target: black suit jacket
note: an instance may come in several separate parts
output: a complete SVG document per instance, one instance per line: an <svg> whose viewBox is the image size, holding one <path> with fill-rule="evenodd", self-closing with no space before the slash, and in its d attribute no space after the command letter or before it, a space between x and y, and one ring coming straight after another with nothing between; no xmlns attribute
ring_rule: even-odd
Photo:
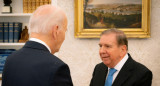
<svg viewBox="0 0 160 86"><path fill-rule="evenodd" d="M2 86L73 86L68 65L66 64L55 56L51 54L47 48L43 45L39 43L32 41L28 41L24 46L23 48L17 51L8 57L5 63L5 65L2 76Z"/></svg>
<svg viewBox="0 0 160 86"><path fill-rule="evenodd" d="M143 65L133 60L129 54L128 53L129 57L128 60L126 62L123 66L116 78L112 85L113 86L151 86L152 82L152 72L147 68ZM97 64L94 70L92 80L91 78L90 86L104 86L108 70L108 67L106 66L102 63L98 64Z"/></svg>

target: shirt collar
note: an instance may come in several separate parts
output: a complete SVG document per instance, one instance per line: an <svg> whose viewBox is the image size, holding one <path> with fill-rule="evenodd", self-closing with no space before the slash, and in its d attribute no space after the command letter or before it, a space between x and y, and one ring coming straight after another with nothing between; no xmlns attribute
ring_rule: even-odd
<svg viewBox="0 0 160 86"><path fill-rule="evenodd" d="M31 38L28 40L33 41L43 44L45 47L46 45L46 47L49 51L51 54L51 50L47 44L41 40L36 38Z"/></svg>
<svg viewBox="0 0 160 86"><path fill-rule="evenodd" d="M128 54L126 54L122 60L114 67L117 71L120 71L123 66L127 60L128 58ZM108 71L110 69L108 66Z"/></svg>

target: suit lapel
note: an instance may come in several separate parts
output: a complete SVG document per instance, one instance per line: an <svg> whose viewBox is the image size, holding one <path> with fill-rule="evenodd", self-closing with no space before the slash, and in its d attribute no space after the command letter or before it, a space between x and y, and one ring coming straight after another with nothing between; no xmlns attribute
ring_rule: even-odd
<svg viewBox="0 0 160 86"><path fill-rule="evenodd" d="M133 61L130 55L128 53L129 57L128 59L120 71L115 80L116 81L114 81L112 86L121 86L124 82L125 81L128 79L131 74L133 70L132 63Z"/></svg>
<svg viewBox="0 0 160 86"><path fill-rule="evenodd" d="M104 86L106 78L107 73L108 71L108 67L104 65L106 64L102 63L101 64L99 68L98 68L96 72L98 72L98 73L95 78L97 79L95 80L99 82L95 83L98 84L94 86Z"/></svg>
<svg viewBox="0 0 160 86"><path fill-rule="evenodd" d="M101 63L97 65L96 66L94 70L93 75L90 86L104 86L105 80L106 80L106 76L108 71L107 69L108 69L106 65L103 63Z"/></svg>
<svg viewBox="0 0 160 86"><path fill-rule="evenodd" d="M106 80L106 78L108 71L108 67L104 65L106 64L103 63L104 66L101 68L101 73L98 75L100 76L102 80L99 81L102 82L102 85L98 85L100 86L104 85Z"/></svg>

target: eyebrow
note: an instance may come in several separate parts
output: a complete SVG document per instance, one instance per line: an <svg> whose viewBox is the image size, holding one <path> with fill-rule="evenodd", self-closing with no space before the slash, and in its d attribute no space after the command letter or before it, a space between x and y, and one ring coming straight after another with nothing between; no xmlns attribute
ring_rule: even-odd
<svg viewBox="0 0 160 86"><path fill-rule="evenodd" d="M113 46L110 44L104 44L104 46ZM98 45L103 45L99 43Z"/></svg>

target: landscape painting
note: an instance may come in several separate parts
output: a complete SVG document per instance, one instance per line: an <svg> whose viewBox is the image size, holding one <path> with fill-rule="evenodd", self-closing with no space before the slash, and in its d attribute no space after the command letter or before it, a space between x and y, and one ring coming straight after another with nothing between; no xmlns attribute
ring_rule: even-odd
<svg viewBox="0 0 160 86"><path fill-rule="evenodd" d="M141 28L142 26L142 0L84 0L83 3L83 25L84 29L96 29L113 28L121 28L123 29L128 28L126 29L133 28Z"/></svg>
<svg viewBox="0 0 160 86"><path fill-rule="evenodd" d="M109 29L114 28L124 31L124 32L128 38L149 38L151 33L150 32L150 24L151 6L151 0L74 0L75 5L74 6L74 22L75 26L74 33L75 38L99 38L101 33L105 30Z"/></svg>

